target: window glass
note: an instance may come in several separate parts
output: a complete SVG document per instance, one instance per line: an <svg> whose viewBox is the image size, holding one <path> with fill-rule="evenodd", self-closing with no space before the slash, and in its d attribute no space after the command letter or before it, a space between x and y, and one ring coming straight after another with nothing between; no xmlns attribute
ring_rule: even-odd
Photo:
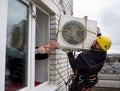
<svg viewBox="0 0 120 91"><path fill-rule="evenodd" d="M22 88L27 86L27 73L28 53L28 34L28 6L19 0L8 0L8 14L7 25L7 29L6 52L6 64L5 81L5 91L15 91Z"/></svg>

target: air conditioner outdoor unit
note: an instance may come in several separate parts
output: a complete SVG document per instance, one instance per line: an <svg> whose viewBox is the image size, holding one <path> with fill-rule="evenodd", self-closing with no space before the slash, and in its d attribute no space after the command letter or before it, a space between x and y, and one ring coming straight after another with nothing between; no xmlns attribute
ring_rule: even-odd
<svg viewBox="0 0 120 91"><path fill-rule="evenodd" d="M63 17L62 15L60 20L58 33L57 40L60 44L60 48L65 49L81 50L89 50L94 40L96 39L97 35L97 22L95 21L89 20L88 21L87 16L83 18L79 18L65 15Z"/></svg>

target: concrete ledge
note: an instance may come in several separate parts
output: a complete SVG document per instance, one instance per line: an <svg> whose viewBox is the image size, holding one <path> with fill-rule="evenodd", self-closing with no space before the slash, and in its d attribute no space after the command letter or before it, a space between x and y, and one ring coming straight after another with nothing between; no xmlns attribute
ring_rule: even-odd
<svg viewBox="0 0 120 91"><path fill-rule="evenodd" d="M118 81L119 80L120 82L120 74L98 74L98 78L101 80L117 80Z"/></svg>
<svg viewBox="0 0 120 91"><path fill-rule="evenodd" d="M120 91L120 88L114 88L108 87L110 88L103 87L105 88L99 87L93 87L92 91Z"/></svg>
<svg viewBox="0 0 120 91"><path fill-rule="evenodd" d="M107 87L110 88L108 87L113 88L120 88L120 81L107 80L99 80L99 82L94 86L97 87Z"/></svg>

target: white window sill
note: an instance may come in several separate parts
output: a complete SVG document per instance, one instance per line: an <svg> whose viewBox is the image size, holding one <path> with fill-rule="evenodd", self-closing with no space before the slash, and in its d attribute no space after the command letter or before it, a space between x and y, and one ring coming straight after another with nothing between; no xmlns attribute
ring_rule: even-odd
<svg viewBox="0 0 120 91"><path fill-rule="evenodd" d="M38 91L56 91L57 87L55 86L49 85L47 85L37 90Z"/></svg>

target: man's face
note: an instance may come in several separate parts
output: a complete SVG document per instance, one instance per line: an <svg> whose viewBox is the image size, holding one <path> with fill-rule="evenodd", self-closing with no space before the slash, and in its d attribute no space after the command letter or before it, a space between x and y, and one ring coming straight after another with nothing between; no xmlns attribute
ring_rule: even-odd
<svg viewBox="0 0 120 91"><path fill-rule="evenodd" d="M102 50L102 49L99 45L96 40L95 40L92 45L93 48L97 50Z"/></svg>
<svg viewBox="0 0 120 91"><path fill-rule="evenodd" d="M95 46L97 49L101 49L101 48L97 42L97 41L92 42L95 44ZM95 42L96 43L94 43L94 42Z"/></svg>

